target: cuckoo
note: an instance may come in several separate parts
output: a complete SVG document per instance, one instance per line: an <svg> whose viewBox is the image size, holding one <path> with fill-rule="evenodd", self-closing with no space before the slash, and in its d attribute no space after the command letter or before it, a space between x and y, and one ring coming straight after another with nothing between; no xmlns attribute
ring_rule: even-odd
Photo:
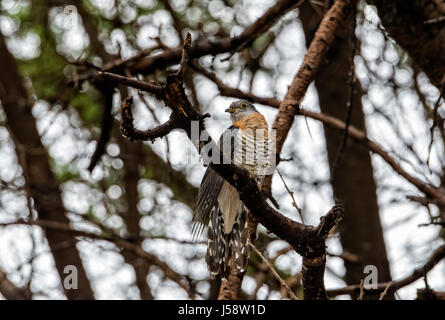
<svg viewBox="0 0 445 320"><path fill-rule="evenodd" d="M208 166L201 183L195 208L193 220L194 222L193 233L195 240L208 226L208 245L206 257L206 262L212 278L219 274L225 279L230 269L234 267L243 272L247 267L250 253L249 238L247 226L247 209L241 200L238 191L229 183ZM264 177L270 169L272 156L268 126L266 121L262 114L258 112L254 105L244 100L234 101L225 111L229 113L233 124L224 131L220 138L218 145L223 154L229 154L231 157L224 157L223 161L229 162L245 169L253 176L260 188Z"/></svg>

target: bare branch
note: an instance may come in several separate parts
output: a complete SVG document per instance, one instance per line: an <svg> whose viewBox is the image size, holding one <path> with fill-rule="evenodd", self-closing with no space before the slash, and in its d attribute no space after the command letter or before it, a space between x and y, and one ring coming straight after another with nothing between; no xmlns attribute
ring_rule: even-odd
<svg viewBox="0 0 445 320"><path fill-rule="evenodd" d="M162 88L159 84L153 83L149 83L127 77L112 73L99 71L97 74L97 79L100 80L108 81L115 84L120 84L135 88L147 92L151 93L157 97L161 97L162 93Z"/></svg>
<svg viewBox="0 0 445 320"><path fill-rule="evenodd" d="M18 287L8 279L7 275L4 271L0 270L0 293L8 300L26 300L30 298L31 297L27 296L26 290L23 289Z"/></svg>
<svg viewBox="0 0 445 320"><path fill-rule="evenodd" d="M122 118L121 129L123 136L132 141L153 141L157 139L165 136L172 131L175 127L175 122L172 117L166 122L152 129L144 131L139 130L133 127L133 123L134 119L132 113L131 106L133 102L133 98L129 97L122 103L121 112Z"/></svg>
<svg viewBox="0 0 445 320"><path fill-rule="evenodd" d="M177 273L166 263L161 260L156 256L144 250L139 246L129 241L119 237L93 233L74 229L68 224L54 221L42 220L27 221L23 220L18 220L11 223L1 223L0 227L5 227L5 226L21 224L28 225L36 225L41 227L44 229L62 231L70 234L76 236L99 240L103 240L113 242L117 246L132 252L138 256L147 260L151 264L155 265L161 269L166 277L178 284L183 289L193 298L193 294L183 281L183 277Z"/></svg>
<svg viewBox="0 0 445 320"><path fill-rule="evenodd" d="M314 38L310 45L300 68L295 76L291 85L279 107L279 111L272 126L273 129L277 130L277 136L276 147L277 154L280 154L285 140L292 125L296 114L298 113L300 102L302 101L310 83L314 80L316 72L322 64L324 55L335 38L335 34L344 21L351 7L356 4L356 1L337 0L327 12L315 34Z"/></svg>
<svg viewBox="0 0 445 320"><path fill-rule="evenodd" d="M401 280L395 281L388 283L387 282L378 284L378 289L365 289L366 293L375 294L386 290L388 294L393 293L402 288L410 284L423 277L427 273L435 267L445 256L445 245L443 245L435 250L432 255L425 264L421 267L416 269L409 275ZM328 296L334 296L346 294L359 294L360 289L360 285L351 285L346 287L338 289L327 290Z"/></svg>
<svg viewBox="0 0 445 320"><path fill-rule="evenodd" d="M104 153L106 146L110 139L112 126L113 125L112 108L113 97L114 87L110 87L104 86L99 83L98 82L97 86L100 90L103 97L104 105L102 110L101 131L99 139L97 142L96 148L91 158L88 169L91 173L95 167Z"/></svg>
<svg viewBox="0 0 445 320"><path fill-rule="evenodd" d="M302 1L296 4L295 0L278 0L275 5L270 8L258 19L244 30L240 35L233 37L224 37L215 41L208 41L206 38L194 44L190 51L190 58L198 58L209 54L214 55L235 51L241 46L246 47L251 44L256 37L269 28L282 16L299 5ZM131 58L130 63L125 63L126 67L133 73L137 73L148 74L156 69L164 68L179 63L182 56L182 48L167 48L161 53L152 56L140 55ZM76 82L87 80L96 76L95 71L86 73L77 77ZM120 72L119 68L115 68L112 62L105 66L104 71L116 72ZM71 85L75 83L73 80L68 83ZM122 64L116 62L117 67Z"/></svg>
<svg viewBox="0 0 445 320"><path fill-rule="evenodd" d="M273 266L262 254L256 247L256 246L251 243L250 244L250 245L272 272L275 277L286 290L290 297L294 300L299 300L298 298L292 291L287 284L279 275Z"/></svg>
<svg viewBox="0 0 445 320"><path fill-rule="evenodd" d="M179 66L179 68L177 74L179 77L183 78L185 69L186 69L189 59L189 54L191 47L191 35L192 34L188 33L184 42L181 59Z"/></svg>
<svg viewBox="0 0 445 320"><path fill-rule="evenodd" d="M442 80L442 85L440 89L439 95L433 109L433 116L432 114L433 119L433 123L430 129L430 143L428 149L428 154L427 165L429 165L430 157L431 152L434 140L434 132L438 122L438 110L440 103L441 100L444 93L445 81L445 74Z"/></svg>

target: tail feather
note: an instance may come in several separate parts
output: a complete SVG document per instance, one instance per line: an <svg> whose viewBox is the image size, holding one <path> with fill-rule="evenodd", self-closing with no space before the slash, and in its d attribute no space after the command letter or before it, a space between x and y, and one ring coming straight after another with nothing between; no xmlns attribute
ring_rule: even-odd
<svg viewBox="0 0 445 320"><path fill-rule="evenodd" d="M248 232L246 214L244 210L239 216L235 229L232 233L231 242L230 246L233 251L235 256L233 261L235 262L236 266L239 270L244 271L247 267L250 254L250 246L248 242Z"/></svg>
<svg viewBox="0 0 445 320"><path fill-rule="evenodd" d="M231 232L226 234L224 230L223 216L219 208L216 205L215 210L212 214L211 224L208 230L208 247L206 256L206 260L212 279L219 273L223 278L227 278L230 268L234 267L243 272L247 267L250 254L250 247L248 243L248 232L246 215L246 211L244 210L238 215L234 224Z"/></svg>
<svg viewBox="0 0 445 320"><path fill-rule="evenodd" d="M212 278L219 274L221 270L221 264L224 264L225 257L226 251L226 241L224 232L223 227L223 221L222 215L218 206L215 206L214 210L211 216L211 224L208 229L208 245L206 257L206 261Z"/></svg>

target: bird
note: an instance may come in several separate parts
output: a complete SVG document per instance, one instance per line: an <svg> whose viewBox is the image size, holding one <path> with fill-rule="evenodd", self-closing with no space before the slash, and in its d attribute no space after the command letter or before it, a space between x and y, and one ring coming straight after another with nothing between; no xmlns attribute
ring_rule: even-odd
<svg viewBox="0 0 445 320"><path fill-rule="evenodd" d="M249 234L247 226L247 209L241 199L237 190L209 166L208 166L201 182L195 207L193 219L194 225L192 231L194 239L199 237L208 226L206 261L212 280L219 274L223 279L227 278L231 268L235 267L242 272L246 270L250 255ZM262 182L270 167L272 154L270 148L268 124L263 115L257 110L253 104L245 100L238 100L231 103L225 111L229 113L233 124L224 131L219 140L218 145L223 154L229 153L229 162L247 170L250 175L255 179L260 188Z"/></svg>

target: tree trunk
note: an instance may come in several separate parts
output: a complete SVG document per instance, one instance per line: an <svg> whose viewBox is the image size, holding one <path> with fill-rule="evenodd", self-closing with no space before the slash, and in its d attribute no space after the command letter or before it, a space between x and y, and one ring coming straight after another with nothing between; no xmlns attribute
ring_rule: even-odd
<svg viewBox="0 0 445 320"><path fill-rule="evenodd" d="M335 199L345 206L345 215L339 227L340 238L344 251L358 257L358 262L349 261L345 260L346 274L345 279L347 284L357 284L366 276L363 272L366 265L375 265L378 270L378 282L391 281L391 276L379 214L373 170L369 151L363 146L348 139L347 144L338 167L333 188ZM317 76L315 82L318 91L320 106L322 112L340 119L345 119L347 111L347 104L350 99L350 88L348 84L353 42L352 37L353 16L351 13L346 22L347 28L343 28L326 56L327 63L322 67ZM342 143L343 133L328 126L324 126L329 163L332 177L334 169L334 163ZM366 131L364 116L362 109L361 99L363 92L357 80L352 93L352 104L351 125ZM306 2L301 8L300 15L306 36L306 42L310 43L316 28L320 22L320 18ZM387 299L393 297L388 294Z"/></svg>
<svg viewBox="0 0 445 320"><path fill-rule="evenodd" d="M137 207L139 196L137 185L140 178L140 164L142 156L142 143L132 143L122 137L118 137L119 143L123 156L124 168L125 172L123 180L127 205L127 211L125 216L123 217L127 227L127 229L131 236L141 236L139 224L140 218L140 213ZM124 251L123 255L127 263L131 264L134 269L136 277L136 284L139 289L141 298L143 300L152 300L154 299L147 281L147 278L150 266L146 260L128 251ZM137 240L137 245L141 245L141 241Z"/></svg>
<svg viewBox="0 0 445 320"><path fill-rule="evenodd" d="M59 188L59 184L51 170L47 152L42 143L31 111L33 103L20 74L15 60L8 50L3 37L0 33L0 100L7 119L7 127L14 142L18 160L23 170L23 174L25 179L27 195L34 200L34 207L38 214L40 219L60 222L68 224L69 220L66 216ZM72 235L56 230L46 230L46 237L54 258L57 270L61 279L65 279L64 268L69 265L73 265L77 268L78 282L78 289L65 289L65 293L68 299L94 299L94 295L84 269L78 252L75 246L77 241ZM65 249L60 249L60 245L67 245Z"/></svg>

